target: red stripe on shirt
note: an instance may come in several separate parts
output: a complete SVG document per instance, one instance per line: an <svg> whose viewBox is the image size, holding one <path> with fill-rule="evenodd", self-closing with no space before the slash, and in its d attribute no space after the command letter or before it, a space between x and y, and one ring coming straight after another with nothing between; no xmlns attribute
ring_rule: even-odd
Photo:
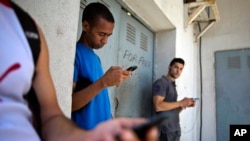
<svg viewBox="0 0 250 141"><path fill-rule="evenodd" d="M12 7L9 0L0 0L0 4L1 3L6 6L10 8Z"/></svg>

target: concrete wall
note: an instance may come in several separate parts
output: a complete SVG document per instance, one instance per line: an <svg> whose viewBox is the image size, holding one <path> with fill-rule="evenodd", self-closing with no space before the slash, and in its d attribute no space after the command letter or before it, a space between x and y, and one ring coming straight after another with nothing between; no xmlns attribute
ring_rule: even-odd
<svg viewBox="0 0 250 141"><path fill-rule="evenodd" d="M37 22L40 26L46 38L49 50L50 64L50 68L53 80L56 88L57 96L59 104L63 111L67 116L70 116L71 110L71 94L72 90L73 70L73 64L75 52L75 45L77 34L77 29L78 19L80 4L80 0L69 1L67 0L40 1L27 0L13 0L29 13Z"/></svg>
<svg viewBox="0 0 250 141"><path fill-rule="evenodd" d="M215 24L206 32L202 38L202 46L203 78L203 105L204 103L203 110L203 124L202 141L216 141L216 103L215 99L216 95L215 90L215 73L214 66L215 62L214 61L215 57L214 54L216 51L225 50L237 49L248 48L250 47L250 17L248 13L250 12L249 5L250 5L250 1L246 0L218 0L217 3L221 18L220 22Z"/></svg>

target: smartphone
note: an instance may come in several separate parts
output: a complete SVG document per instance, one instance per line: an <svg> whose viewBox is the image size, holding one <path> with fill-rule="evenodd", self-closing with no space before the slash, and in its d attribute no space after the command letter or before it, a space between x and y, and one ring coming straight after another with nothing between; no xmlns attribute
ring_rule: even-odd
<svg viewBox="0 0 250 141"><path fill-rule="evenodd" d="M137 69L137 66L131 66L125 70L132 71L133 71Z"/></svg>
<svg viewBox="0 0 250 141"><path fill-rule="evenodd" d="M192 98L196 101L200 99L198 98Z"/></svg>
<svg viewBox="0 0 250 141"><path fill-rule="evenodd" d="M140 125L135 125L137 126L132 127L132 129L140 139L144 139L144 137L146 133L150 128L154 126L158 126L163 123L167 122L171 117L171 115L164 113L160 113L162 114L158 114L147 121L147 122Z"/></svg>

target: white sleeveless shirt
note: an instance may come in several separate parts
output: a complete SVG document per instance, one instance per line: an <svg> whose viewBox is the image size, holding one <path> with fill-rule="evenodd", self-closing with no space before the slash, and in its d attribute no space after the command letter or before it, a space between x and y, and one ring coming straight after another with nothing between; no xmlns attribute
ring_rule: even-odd
<svg viewBox="0 0 250 141"><path fill-rule="evenodd" d="M22 96L27 93L31 86L32 78L34 71L34 67L32 55L29 45L25 36L23 32L22 28L14 11L9 4L9 0L0 0L0 141L38 141L40 140L37 134L32 126L31 117L31 113L27 105L27 103Z"/></svg>

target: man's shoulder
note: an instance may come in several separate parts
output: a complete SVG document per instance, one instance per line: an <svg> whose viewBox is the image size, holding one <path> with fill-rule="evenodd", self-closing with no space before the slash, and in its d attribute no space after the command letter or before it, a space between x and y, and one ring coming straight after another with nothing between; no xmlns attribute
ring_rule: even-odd
<svg viewBox="0 0 250 141"><path fill-rule="evenodd" d="M85 50L87 48L86 45L82 44L84 43L78 42L76 44L76 48L77 50L82 49L80 50L84 49Z"/></svg>
<svg viewBox="0 0 250 141"><path fill-rule="evenodd" d="M163 76L159 78L154 82L155 84L158 83L169 83L170 80L165 76L163 74Z"/></svg>
<svg viewBox="0 0 250 141"><path fill-rule="evenodd" d="M89 49L86 45L83 44L78 42L77 44L76 42L76 52L75 53L77 57L82 58L90 58L92 56L96 56L93 50Z"/></svg>

